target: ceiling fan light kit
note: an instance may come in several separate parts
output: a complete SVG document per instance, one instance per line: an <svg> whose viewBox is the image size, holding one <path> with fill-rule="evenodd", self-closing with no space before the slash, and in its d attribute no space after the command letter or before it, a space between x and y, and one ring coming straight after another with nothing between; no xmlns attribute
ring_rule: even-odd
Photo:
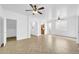
<svg viewBox="0 0 79 59"><path fill-rule="evenodd" d="M37 11L33 11L34 15L35 14L39 13Z"/></svg>

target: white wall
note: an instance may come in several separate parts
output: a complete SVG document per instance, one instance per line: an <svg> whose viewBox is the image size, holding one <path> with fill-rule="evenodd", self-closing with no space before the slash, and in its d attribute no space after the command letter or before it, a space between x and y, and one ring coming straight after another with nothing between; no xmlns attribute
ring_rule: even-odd
<svg viewBox="0 0 79 59"><path fill-rule="evenodd" d="M77 38L77 33L78 33L78 16L72 16L72 17L65 18L63 20L60 20L58 21L58 20L54 20L49 22L49 21L47 26L48 26L48 31L47 30L48 34L51 34L51 33L56 35L61 35L62 36L74 37L74 38ZM49 28L49 24L52 23L52 29L51 30ZM50 30L50 31L49 31Z"/></svg>
<svg viewBox="0 0 79 59"><path fill-rule="evenodd" d="M77 33L76 33L78 28L77 27L77 19L78 21L77 16L73 16L71 17L70 17L60 21L60 22L55 24L57 25L56 28L56 34L59 35L67 36L71 37L75 37L76 38Z"/></svg>
<svg viewBox="0 0 79 59"><path fill-rule="evenodd" d="M75 42L79 43L79 15L78 18L78 29L77 33L78 31L77 36L77 41Z"/></svg>
<svg viewBox="0 0 79 59"><path fill-rule="evenodd" d="M77 38L78 28L78 16L73 16L67 19L68 24L67 22L67 33L68 31L67 35L73 37Z"/></svg>
<svg viewBox="0 0 79 59"><path fill-rule="evenodd" d="M31 34L33 35L37 35L38 33L38 23L36 22L34 22L30 25L32 26L31 29Z"/></svg>
<svg viewBox="0 0 79 59"><path fill-rule="evenodd" d="M0 16L3 17L3 9L1 5L0 6Z"/></svg>
<svg viewBox="0 0 79 59"><path fill-rule="evenodd" d="M5 39L4 34L5 36L5 32L4 29L5 31L4 26L4 20L3 13L3 9L1 5L0 6L0 46L4 41Z"/></svg>
<svg viewBox="0 0 79 59"><path fill-rule="evenodd" d="M1 16L0 18L0 44L2 44L4 40L4 29L3 26L4 28L3 19Z"/></svg>

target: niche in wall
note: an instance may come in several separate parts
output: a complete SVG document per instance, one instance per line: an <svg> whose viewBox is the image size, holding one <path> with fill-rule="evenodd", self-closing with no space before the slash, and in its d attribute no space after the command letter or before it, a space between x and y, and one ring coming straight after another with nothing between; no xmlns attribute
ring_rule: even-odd
<svg viewBox="0 0 79 59"><path fill-rule="evenodd" d="M7 35L7 39L12 40L10 39L14 39L12 38L16 39L16 25L17 27L16 22L17 24L16 20L11 19L7 19L6 22Z"/></svg>
<svg viewBox="0 0 79 59"><path fill-rule="evenodd" d="M38 34L38 23L36 22L32 22L31 25L31 34L35 36L39 35Z"/></svg>

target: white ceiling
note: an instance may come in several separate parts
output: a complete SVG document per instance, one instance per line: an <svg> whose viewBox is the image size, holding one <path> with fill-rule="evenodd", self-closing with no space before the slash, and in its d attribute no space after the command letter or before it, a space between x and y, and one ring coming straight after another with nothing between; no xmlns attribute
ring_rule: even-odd
<svg viewBox="0 0 79 59"><path fill-rule="evenodd" d="M5 9L13 11L18 13L25 14L26 14L25 10L27 9L31 9L30 6L23 4L4 4L1 6Z"/></svg>
<svg viewBox="0 0 79 59"><path fill-rule="evenodd" d="M71 11L72 14L73 11L72 10L74 10L75 9L76 11L77 7L79 7L79 4L38 4L37 6L39 7L44 6L45 7L45 10L42 11L44 15L48 14L50 10L50 8L52 12L49 13L53 13L53 15L58 11L55 11L55 10L62 9L62 8L67 8L70 9L68 10L69 12ZM2 6L5 10L11 10L11 11L17 12L17 13L20 13L25 15L29 15L26 13L33 14L31 13L32 11L29 11L29 12L25 11L26 9L29 10L29 9L32 9L28 4L2 4ZM69 10L71 10L69 11ZM54 10L54 11L53 10ZM54 11L55 11L55 12ZM52 17L52 16L51 17Z"/></svg>
<svg viewBox="0 0 79 59"><path fill-rule="evenodd" d="M2 4L2 6L4 9L13 11L19 13L26 15L27 11L24 10L31 10L32 8L28 5L30 4ZM46 5L41 4L43 5L38 4L37 6L39 7L44 6L46 9L45 5L46 7ZM28 11L30 13L33 11Z"/></svg>
<svg viewBox="0 0 79 59"><path fill-rule="evenodd" d="M27 4L2 4L3 8L13 11L21 13L25 13L26 8L27 10L32 8ZM68 6L73 7L79 6L79 5L75 4L50 4L46 5L48 4L43 4L45 5L41 4L36 5L39 7L44 6L48 5L47 6L50 7L50 5L53 9L55 8L66 7L70 7ZM46 8L48 7L44 7Z"/></svg>

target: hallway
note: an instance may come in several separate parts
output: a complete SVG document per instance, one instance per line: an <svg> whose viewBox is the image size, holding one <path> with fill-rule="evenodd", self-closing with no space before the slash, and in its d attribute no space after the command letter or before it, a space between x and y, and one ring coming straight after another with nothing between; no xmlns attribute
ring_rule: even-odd
<svg viewBox="0 0 79 59"><path fill-rule="evenodd" d="M18 53L31 53L38 54L43 53L44 55L44 53L48 54L51 53L49 54L62 53L71 53L69 54L74 53L79 53L79 48L77 44L76 45L75 41L72 41L73 38L62 37L53 35L47 35L45 36L43 35L39 37L32 36L31 38L17 41L13 40L9 41L8 42L5 47L0 48L0 53L10 53L8 54L13 53L11 54Z"/></svg>

